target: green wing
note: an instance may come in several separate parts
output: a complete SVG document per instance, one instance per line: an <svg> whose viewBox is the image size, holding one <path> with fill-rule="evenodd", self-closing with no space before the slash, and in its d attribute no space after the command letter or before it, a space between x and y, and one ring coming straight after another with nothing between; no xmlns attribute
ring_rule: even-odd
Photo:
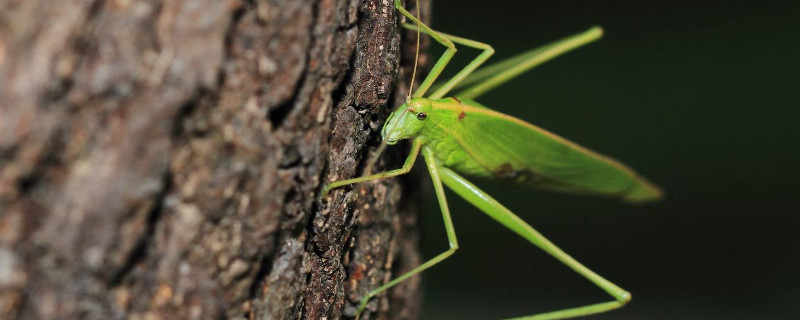
<svg viewBox="0 0 800 320"><path fill-rule="evenodd" d="M462 130L447 130L471 158L487 171L488 178L544 189L574 193L596 194L620 197L627 202L643 202L655 200L662 196L661 190L626 166L619 162L585 148L552 133L516 118L489 109L473 101L463 100L465 116L459 122Z"/></svg>

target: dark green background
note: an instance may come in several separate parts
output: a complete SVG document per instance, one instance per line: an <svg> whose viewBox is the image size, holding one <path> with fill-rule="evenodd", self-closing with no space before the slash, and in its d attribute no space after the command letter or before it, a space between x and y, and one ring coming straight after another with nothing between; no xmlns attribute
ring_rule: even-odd
<svg viewBox="0 0 800 320"><path fill-rule="evenodd" d="M602 40L542 66L479 99L485 105L516 116L626 163L667 190L665 202L635 208L612 200L480 185L578 260L633 293L633 302L624 308L592 319L800 319L800 200L800 129L800 1L696 2L659 2L449 1L439 0L434 3L433 27L438 30L490 43L498 50L492 62L598 24L607 31ZM571 271L450 193L449 197L462 249L452 258L425 273L426 293L424 319L498 319L605 301L610 298ZM429 258L446 248L446 237L428 182L424 223L423 253ZM452 65L455 71L478 52L462 48Z"/></svg>

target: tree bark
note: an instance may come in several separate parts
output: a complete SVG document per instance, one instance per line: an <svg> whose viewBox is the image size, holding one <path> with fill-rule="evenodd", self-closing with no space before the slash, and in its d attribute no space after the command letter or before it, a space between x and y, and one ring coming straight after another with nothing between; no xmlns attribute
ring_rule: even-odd
<svg viewBox="0 0 800 320"><path fill-rule="evenodd" d="M380 127L389 111L406 93L415 50L414 33L401 32L392 0L315 1L311 0L152 0L0 0L0 319L350 319L360 298L389 279L419 264L417 218L411 189L415 179L396 179L335 190L325 200L319 195L323 183L360 175L380 139ZM416 319L421 301L419 281L415 278L372 300L361 319ZM397 167L403 160L402 148L379 159L377 168Z"/></svg>

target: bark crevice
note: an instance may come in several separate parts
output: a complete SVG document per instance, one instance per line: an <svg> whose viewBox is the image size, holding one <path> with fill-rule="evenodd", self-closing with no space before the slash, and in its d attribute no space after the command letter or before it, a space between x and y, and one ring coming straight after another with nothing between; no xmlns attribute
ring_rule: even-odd
<svg viewBox="0 0 800 320"><path fill-rule="evenodd" d="M409 78L410 63L399 50L414 43L401 43L392 0L313 1L237 0L136 1L74 0L59 2L33 0L14 3L0 2L0 116L0 318L17 319L322 319L349 319L360 295L408 267L399 262L417 260L415 210L402 204L403 184L394 180L335 191L328 199L320 199L319 192L325 182L358 175L379 141L378 125L388 114L384 106L396 103ZM361 319L413 319L418 311L419 288L412 282L376 299ZM377 169L396 166L400 158L393 150L379 160Z"/></svg>

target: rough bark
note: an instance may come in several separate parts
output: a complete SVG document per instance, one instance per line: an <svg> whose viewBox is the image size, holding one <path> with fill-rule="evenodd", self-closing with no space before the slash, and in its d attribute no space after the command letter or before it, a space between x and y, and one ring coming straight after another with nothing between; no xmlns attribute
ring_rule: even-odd
<svg viewBox="0 0 800 320"><path fill-rule="evenodd" d="M359 175L379 140L379 129L390 108L404 97L413 57L413 40L402 43L392 0L315 1L311 0L218 1L214 0L0 0L0 319L351 319L359 298L391 277L418 264L416 214L402 179L336 190L325 200L318 193L325 182ZM412 280L373 300L361 319L414 319L418 313L420 300L418 280ZM379 160L377 168L398 167L403 155L390 152Z"/></svg>

